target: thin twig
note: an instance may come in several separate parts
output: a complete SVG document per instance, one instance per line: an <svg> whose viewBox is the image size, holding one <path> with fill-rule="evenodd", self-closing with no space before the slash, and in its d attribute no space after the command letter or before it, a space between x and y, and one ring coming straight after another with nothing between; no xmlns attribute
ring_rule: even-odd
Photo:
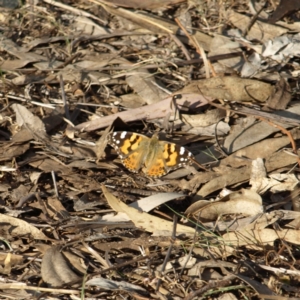
<svg viewBox="0 0 300 300"><path fill-rule="evenodd" d="M229 276L225 276L223 280L216 280L212 282L209 282L207 285L200 289L187 295L184 299L185 300L191 300L195 298L196 296L204 294L206 292L211 289L221 287L227 286L232 283L230 282L235 279L236 279L236 276L232 275L227 275Z"/></svg>
<svg viewBox="0 0 300 300"><path fill-rule="evenodd" d="M167 263L169 260L172 250L174 243L176 239L176 230L177 226L178 218L176 214L174 214L173 217L173 228L170 245L165 257L164 261L161 268L161 273L162 275L165 270ZM162 280L159 277L156 288L156 292L158 291Z"/></svg>
<svg viewBox="0 0 300 300"><path fill-rule="evenodd" d="M205 68L206 74L206 78L207 78L211 77L209 75L210 64L208 62L208 60L203 48L199 45L198 41L192 37L181 23L179 19L177 18L175 18L175 20L178 25L188 38L194 46L195 47L198 54L202 57Z"/></svg>

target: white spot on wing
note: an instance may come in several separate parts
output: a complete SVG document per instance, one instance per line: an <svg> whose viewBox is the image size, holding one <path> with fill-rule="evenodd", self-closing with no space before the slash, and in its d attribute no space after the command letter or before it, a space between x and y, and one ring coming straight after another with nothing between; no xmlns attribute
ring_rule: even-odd
<svg viewBox="0 0 300 300"><path fill-rule="evenodd" d="M185 152L186 151L184 147L180 147L180 155L183 155Z"/></svg>
<svg viewBox="0 0 300 300"><path fill-rule="evenodd" d="M125 139L126 135L127 135L127 131L123 131L120 136L122 138L120 139Z"/></svg>

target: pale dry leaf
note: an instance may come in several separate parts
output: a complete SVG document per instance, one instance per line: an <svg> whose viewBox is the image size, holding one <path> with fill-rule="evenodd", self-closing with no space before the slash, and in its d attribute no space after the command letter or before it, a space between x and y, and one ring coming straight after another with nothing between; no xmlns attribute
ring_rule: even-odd
<svg viewBox="0 0 300 300"><path fill-rule="evenodd" d="M123 281L117 281L101 278L93 278L84 283L88 286L95 286L108 290L125 290L132 293L147 293L147 291L139 286Z"/></svg>
<svg viewBox="0 0 300 300"><path fill-rule="evenodd" d="M275 89L270 98L267 100L266 105L269 108L276 110L284 110L290 102L292 98L292 93L290 85L286 81L283 77L276 84Z"/></svg>
<svg viewBox="0 0 300 300"><path fill-rule="evenodd" d="M250 176L250 170L248 166L237 169L226 167L226 172L219 176L215 173L208 174L208 176L204 177L206 182L200 189L197 193L197 196L203 198L212 193L225 187L231 186L238 183L249 180ZM288 154L283 151L272 153L266 160L265 167L266 165L267 172L270 172L280 168L296 164L297 162L297 156ZM298 155L300 155L300 151L298 151ZM227 175L230 174L230 176Z"/></svg>
<svg viewBox="0 0 300 300"><path fill-rule="evenodd" d="M120 98L123 100L119 103L124 107L129 108L136 108L141 107L145 103L143 98L142 98L138 95L134 93L130 93L130 94L121 95Z"/></svg>
<svg viewBox="0 0 300 300"><path fill-rule="evenodd" d="M127 214L130 220L134 223L136 227L141 228L149 232L153 232L161 230L171 233L173 229L173 223L148 214L144 212L141 212L134 208L129 207L124 203L115 197L107 190L105 186L102 186L102 190L107 201L111 208L118 212L123 212ZM190 227L184 226L178 223L177 228L177 233L186 234L194 234L194 229Z"/></svg>
<svg viewBox="0 0 300 300"><path fill-rule="evenodd" d="M55 170L55 172L61 173L65 175L68 175L73 173L73 170L67 166L63 164L63 163L56 160L50 159L43 159L43 157L42 156L40 160L38 160L30 162L30 165L41 170L45 172L50 172L54 170Z"/></svg>
<svg viewBox="0 0 300 300"><path fill-rule="evenodd" d="M7 226L9 230L5 230L5 234L9 239L12 235L13 237L18 236L23 236L28 234L32 236L35 239L44 240L48 240L48 237L47 237L38 229L32 225L20 219L12 217L2 214L0 214L0 222L3 229L4 231L4 223L6 228ZM2 236L4 236L4 232L2 232Z"/></svg>
<svg viewBox="0 0 300 300"><path fill-rule="evenodd" d="M197 261L197 259L188 255L186 255L169 261L165 267L164 271L168 271L173 270L174 266L180 265L179 266L182 268L189 269L193 267ZM163 264L159 264L155 269L158 271L162 271Z"/></svg>
<svg viewBox="0 0 300 300"><path fill-rule="evenodd" d="M170 34L176 34L179 28L174 22L166 21L166 19L159 18L150 14L145 13L141 12L133 12L120 8L114 8L110 6L102 6L113 15L122 17L127 19L143 28L142 30L146 33L154 33L161 34L162 32ZM197 41L205 51L208 51L210 43L211 43L212 37L203 33L197 30L195 33L190 36ZM187 43L191 43L191 41L187 39Z"/></svg>
<svg viewBox="0 0 300 300"><path fill-rule="evenodd" d="M103 257L102 257L100 253L99 253L86 243L84 242L83 241L83 245L90 254L105 268L109 268L110 266L109 262Z"/></svg>
<svg viewBox="0 0 300 300"><path fill-rule="evenodd" d="M294 174L280 174L276 173L274 174L270 174L269 178L267 177L267 173L262 159L258 158L258 159L252 161L252 166L251 177L249 183L252 187L251 189L256 192L263 195L266 191L271 190L271 192L276 193L286 191L293 191L300 181L297 178Z"/></svg>
<svg viewBox="0 0 300 300"><path fill-rule="evenodd" d="M198 219L202 222L207 222L217 220L220 216L228 214L242 214L246 216L253 216L263 212L262 201L261 197L255 192L250 190L243 189L240 191L231 193L218 201L211 202L207 205L203 206L203 201L201 201L201 208L197 207L197 202L188 208L185 213L194 215L194 218Z"/></svg>
<svg viewBox="0 0 300 300"><path fill-rule="evenodd" d="M248 78L254 76L258 71L261 67L262 60L260 55L257 53L255 52L251 54L245 62L242 68L241 73L241 77ZM256 75L255 77L257 78Z"/></svg>
<svg viewBox="0 0 300 300"><path fill-rule="evenodd" d="M24 60L20 60L14 59L16 60L5 60L0 63L0 66L3 71L12 71L17 69L21 69L27 65L31 61ZM22 76L15 78L12 79L12 82L17 85L25 84L29 83L28 77L22 75ZM39 76L40 79L45 77L43 76Z"/></svg>
<svg viewBox="0 0 300 300"><path fill-rule="evenodd" d="M266 191L266 182L264 182L264 179L266 179L267 175L263 160L262 158L258 158L252 161L251 176L249 182L250 185L252 186L251 189L252 190L258 193L263 193L263 191Z"/></svg>
<svg viewBox="0 0 300 300"><path fill-rule="evenodd" d="M267 139L265 139L259 142L241 149L228 156L219 161L219 166L230 166L234 168L238 168L245 165L250 165L251 161L257 159L258 155L262 158L267 158L269 157L283 147L289 144L289 138L286 136L276 138L274 137ZM298 135L293 135L294 139L299 139Z"/></svg>
<svg viewBox="0 0 300 300"><path fill-rule="evenodd" d="M38 172L34 171L30 174L30 179L32 183L37 184L38 182L38 181L43 173L42 172Z"/></svg>
<svg viewBox="0 0 300 300"><path fill-rule="evenodd" d="M65 259L67 259L68 263L73 267L71 268L77 272L77 273L82 275L86 274L87 270L87 267L81 257L78 256L68 251L64 251L62 252Z"/></svg>
<svg viewBox="0 0 300 300"><path fill-rule="evenodd" d="M45 125L38 117L33 115L25 106L16 103L12 105L12 107L16 114L16 121L19 127L23 127L25 128L32 134L33 138L34 138L38 140L42 140L47 139L47 135L45 127Z"/></svg>
<svg viewBox="0 0 300 300"><path fill-rule="evenodd" d="M67 124L67 126L65 130L64 135L70 139L70 140L74 140L76 131L74 128L74 124L71 123L68 119L64 118L63 118L64 120Z"/></svg>
<svg viewBox="0 0 300 300"><path fill-rule="evenodd" d="M209 55L212 56L221 54L222 55L239 52L241 52L241 44L237 42L232 40L231 38L220 35L215 34L211 42L210 47L210 51ZM245 62L245 60L242 56L238 56L236 57L219 60L217 63L228 68L230 68L238 72L240 72Z"/></svg>
<svg viewBox="0 0 300 300"><path fill-rule="evenodd" d="M300 220L300 211L283 210L279 210L276 212L280 212L283 215L281 219L285 220L289 220L290 222L286 224L286 227L289 228L297 229L299 228Z"/></svg>
<svg viewBox="0 0 300 300"><path fill-rule="evenodd" d="M45 251L43 258L41 268L41 273L43 281L49 285L53 287L60 286L69 282L80 279L80 277L75 274L68 265L66 259L60 251L60 246L54 246Z"/></svg>
<svg viewBox="0 0 300 300"><path fill-rule="evenodd" d="M218 109L213 109L209 110L204 113L191 115L189 114L181 114L183 120L190 125L194 127L198 127L199 126L204 127L209 126L215 124L225 117L226 115L226 110L217 108Z"/></svg>
<svg viewBox="0 0 300 300"><path fill-rule="evenodd" d="M298 270L290 270L285 268L279 267L278 268L264 265L260 264L258 264L262 269L273 272L276 276L290 275L295 276L299 278L300 276L300 271Z"/></svg>
<svg viewBox="0 0 300 300"><path fill-rule="evenodd" d="M45 206L50 217L56 220L61 219L66 219L70 216L69 213L62 204L62 202L55 196L51 197L48 197L46 202L45 205Z"/></svg>
<svg viewBox="0 0 300 300"><path fill-rule="evenodd" d="M111 125L104 130L104 131L101 136L96 143L94 152L95 151L97 159L98 160L104 157L105 151L105 149L108 143L112 129L111 131Z"/></svg>
<svg viewBox="0 0 300 300"><path fill-rule="evenodd" d="M241 78L232 76L227 76L223 77L215 77L207 79L197 81L199 90L203 95L215 98L225 99L229 101L244 102L244 101L251 102L265 102L271 95L274 89L272 85L261 81L250 79Z"/></svg>
<svg viewBox="0 0 300 300"><path fill-rule="evenodd" d="M204 136L211 137L209 136L215 137L216 135L219 137L227 135L230 131L230 127L228 123L222 121L215 124L209 126L203 127L196 126L192 128L191 127L190 125L186 125L182 126L182 131L190 133L188 134L192 134L200 136ZM184 121L188 124L189 124L188 120L190 119L186 117Z"/></svg>
<svg viewBox="0 0 300 300"><path fill-rule="evenodd" d="M224 147L227 152L231 153L250 145L267 137L273 133L281 130L277 127L272 126L266 122L261 121L257 121L254 117L246 117L248 118L241 119L239 123L231 127L231 132L226 138L224 142ZM292 115L299 120L300 118L300 106L297 102L296 104L290 107L284 111L277 111L273 113L273 115L282 116L288 116ZM291 127L288 123L276 121L276 124L282 127L286 128ZM261 155L259 155L252 158L254 159Z"/></svg>
<svg viewBox="0 0 300 300"><path fill-rule="evenodd" d="M0 35L1 41L0 45L0 49L1 51L5 51L12 55L13 56L17 57L22 61L26 62L26 64L35 62L40 61L47 61L48 63L48 58L47 58L43 56L32 52L28 52L25 48L18 45L11 39L1 34ZM2 69L2 64L1 67Z"/></svg>
<svg viewBox="0 0 300 300"><path fill-rule="evenodd" d="M255 39L264 42L268 40L271 40L288 32L288 29L278 26L266 23L260 21L256 21L251 27L246 36L248 40ZM252 20L251 17L238 13L231 9L230 9L225 12L228 21L232 23L236 27L240 29L243 33L247 29Z"/></svg>
<svg viewBox="0 0 300 300"><path fill-rule="evenodd" d="M288 57L291 58L294 56L299 57L300 53L300 46L299 42L300 38L300 34L299 33L291 37L285 36L287 35L281 36L279 36L272 40L267 41L264 46L264 50L262 54L265 57L269 57L278 62L286 63Z"/></svg>
<svg viewBox="0 0 300 300"><path fill-rule="evenodd" d="M193 271L194 275L198 277L202 272L205 269L210 269L215 268L220 269L224 268L234 270L236 269L236 265L232 262L216 259L210 258L212 259L204 260L198 260L197 264L193 267L196 267L198 270L198 272L195 272L195 268ZM203 280L209 280L209 278L207 278Z"/></svg>
<svg viewBox="0 0 300 300"><path fill-rule="evenodd" d="M10 253L8 253L4 261L4 267L2 273L5 274L9 275L11 272L12 265L11 264L11 258L12 254Z"/></svg>
<svg viewBox="0 0 300 300"><path fill-rule="evenodd" d="M219 296L216 300L237 300L236 296L232 293L227 293L229 292L225 293ZM223 279L223 276L222 277Z"/></svg>
<svg viewBox="0 0 300 300"><path fill-rule="evenodd" d="M74 63L71 65L74 65L76 69L87 70L87 69L91 71L98 71L105 67L118 65L122 68L126 69L130 67L131 68L132 67L132 63L128 60L119 56L115 53L97 53L97 55L96 55L92 53L88 53L84 56L83 60Z"/></svg>
<svg viewBox="0 0 300 300"><path fill-rule="evenodd" d="M218 220L217 222L211 221L213 222L206 222L205 225L208 229L215 230L220 231L218 232L229 231L235 231L245 227L252 223L253 223L253 221L257 219L258 216L256 215L254 216L239 218L234 218L228 221L225 218L224 222L223 220Z"/></svg>
<svg viewBox="0 0 300 300"><path fill-rule="evenodd" d="M276 211L273 211L269 213L265 213L260 215L256 220L247 226L248 231L249 230L251 230L254 228L259 229L263 229L272 224L273 224L279 220L284 219L285 215L285 212L280 210Z"/></svg>
<svg viewBox="0 0 300 300"><path fill-rule="evenodd" d="M12 267L14 266L21 265L24 261L24 257L22 255L18 255L13 253L10 253L11 255L9 259L10 259L10 263ZM7 253L0 253L0 264L4 264L7 256L9 254Z"/></svg>
<svg viewBox="0 0 300 300"><path fill-rule="evenodd" d="M62 14L61 17L63 20L68 22L68 24L69 30L73 30L75 32L79 32L83 35L100 35L107 34L110 32L104 27L100 26L95 22L91 20L91 18L84 16L75 16L72 14Z"/></svg>
<svg viewBox="0 0 300 300"><path fill-rule="evenodd" d="M76 168L85 170L94 169L92 168L98 169L96 168L110 169L117 168L115 165L115 167L110 164L111 163L101 162L97 162L97 164L93 162L80 160L74 160L76 161L72 161L70 164L66 165L70 168Z"/></svg>
<svg viewBox="0 0 300 300"><path fill-rule="evenodd" d="M293 191L299 183L299 181L295 174L280 174L278 173L274 174L274 173L269 175L271 181L272 179L273 181L272 187L271 185L270 187L270 191L273 193L277 193L285 191Z"/></svg>
<svg viewBox="0 0 300 300"><path fill-rule="evenodd" d="M262 54L265 57L272 57L272 59L275 59L275 55L283 49L284 49L284 47L288 45L291 41L286 35L282 35L284 36L278 36L271 40L266 41L264 44L264 46Z"/></svg>
<svg viewBox="0 0 300 300"><path fill-rule="evenodd" d="M100 118L95 119L91 121L82 123L76 126L75 128L80 131L92 131L97 129L106 127L111 125L115 119L120 118L125 122L128 122L138 120L142 120L146 121L161 118L163 118L167 115L173 116L177 110L181 110L182 106L188 104L190 108L196 109L198 107L206 105L208 103L207 98L203 96L198 94L180 94L181 98L176 100L176 107L174 107L173 102L174 102L172 97L169 97L157 103L125 111L108 116Z"/></svg>
<svg viewBox="0 0 300 300"><path fill-rule="evenodd" d="M290 229L281 228L280 230L276 230L266 227L272 224L282 218L284 218L285 211L273 211L270 213L266 213L260 216L256 221L241 229L234 232L228 232L222 236L221 240L226 242L233 246L245 246L250 249L260 249L266 245L273 246L275 240L280 239L285 241L296 245L300 245L300 230L298 229L294 230L289 228Z"/></svg>
<svg viewBox="0 0 300 300"><path fill-rule="evenodd" d="M63 11L67 11L71 13L72 15L81 16L82 16L93 19L99 22L100 23L107 23L100 18L91 13L89 13L81 9L76 8L73 6L62 3L59 1L47 0L43 0L43 2L47 3L56 7L58 7L62 9Z"/></svg>
<svg viewBox="0 0 300 300"><path fill-rule="evenodd" d="M201 279L208 282L210 280L221 280L223 277L223 275L222 275L214 269L213 268L209 268L209 266L206 268L201 266L201 264L199 267L199 264L196 264L192 269L188 270L188 276L193 277L199 278L200 275L201 277Z"/></svg>
<svg viewBox="0 0 300 300"><path fill-rule="evenodd" d="M167 97L169 94L164 91L166 87L160 88L159 89L159 85L155 83L155 79L151 73L147 70L142 68L138 69L137 68L138 73L132 75L126 76L126 81L127 83L144 101L146 103L149 105L156 103Z"/></svg>
<svg viewBox="0 0 300 300"><path fill-rule="evenodd" d="M129 206L136 209L141 211L148 212L160 205L169 201L183 197L185 197L185 195L181 193L175 193L168 192L170 193L160 193L143 198L130 204Z"/></svg>
<svg viewBox="0 0 300 300"><path fill-rule="evenodd" d="M104 5L102 4L103 7L111 14L125 18L138 25L146 30L146 32L151 32L161 34L162 32L170 34L175 34L178 29L178 26L173 23L166 21L165 19L159 18L156 15L155 17L150 14L148 14L140 12L135 12L128 10L120 8L116 8L109 6Z"/></svg>
<svg viewBox="0 0 300 300"><path fill-rule="evenodd" d="M228 245L225 245L223 242L221 246L219 245L213 246L215 245L209 245L209 252L204 248L195 248L193 249L193 253L199 256L207 258L211 258L212 256L217 259L218 258L222 258L227 257L233 255L235 255L236 250L235 248Z"/></svg>

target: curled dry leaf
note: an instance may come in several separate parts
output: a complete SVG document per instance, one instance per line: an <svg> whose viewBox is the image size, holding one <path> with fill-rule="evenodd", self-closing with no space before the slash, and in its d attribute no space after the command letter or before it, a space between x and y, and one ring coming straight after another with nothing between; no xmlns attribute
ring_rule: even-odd
<svg viewBox="0 0 300 300"><path fill-rule="evenodd" d="M222 175L217 177L213 176L210 177L208 182L203 185L197 193L197 195L201 197L205 197L210 194L216 191L221 189L225 186L231 186L234 184L249 180L250 176L250 170L248 166L237 169L229 168ZM265 164L267 172L270 172L280 168L288 166L297 163L298 156L291 155L283 151L279 151L272 154L267 158ZM298 151L298 155L300 155L300 151ZM230 174L230 176L227 175Z"/></svg>
<svg viewBox="0 0 300 300"><path fill-rule="evenodd" d="M109 139L109 137L111 133L111 128L110 126L105 129L105 130L102 134L102 135L96 143L95 152L98 160L102 158L104 156L105 150L106 147Z"/></svg>
<svg viewBox="0 0 300 300"><path fill-rule="evenodd" d="M32 225L20 219L12 217L2 214L0 214L1 232L2 237L10 238L13 236L20 236L29 235L35 239L45 240L49 239L38 229Z"/></svg>
<svg viewBox="0 0 300 300"><path fill-rule="evenodd" d="M21 265L23 263L24 259L25 258L21 255L19 255L11 253L0 253L0 264L5 266L8 254L10 254L9 260L12 267L14 266Z"/></svg>
<svg viewBox="0 0 300 300"><path fill-rule="evenodd" d="M223 239L231 245L240 247L245 245L249 249L253 249L258 250L263 248L268 245L273 247L275 240L280 239L286 242L291 243L296 245L300 245L300 230L296 230L286 229L276 230L267 228L263 229L253 229L250 232L249 228L243 228L242 230L238 230L234 232L229 232L222 236Z"/></svg>
<svg viewBox="0 0 300 300"><path fill-rule="evenodd" d="M270 39L274 39L277 36L283 35L283 34L287 33L288 29L278 26L273 25L259 21L256 20L256 21L247 33L246 37L249 40L253 39L258 40L264 42ZM251 17L238 13L231 9L230 9L226 11L227 19L230 22L236 27L243 31L243 32L247 31L247 27L251 24Z"/></svg>
<svg viewBox="0 0 300 300"><path fill-rule="evenodd" d="M292 93L290 85L286 82L284 78L281 78L276 84L275 88L271 96L266 103L266 106L272 109L279 110L284 110L290 102L292 97Z"/></svg>
<svg viewBox="0 0 300 300"><path fill-rule="evenodd" d="M208 79L198 81L198 86L199 90L203 95L215 98L225 99L231 101L242 102L246 101L255 103L256 102L264 102L272 95L274 88L272 85L265 83L261 81L249 79L245 79L231 76L225 77L216 77Z"/></svg>
<svg viewBox="0 0 300 300"><path fill-rule="evenodd" d="M86 284L86 285L91 286L97 286L107 290L125 290L129 292L142 293L147 293L147 291L139 286L137 285L131 284L127 282L123 281L117 281L101 278L94 278L92 279L87 281Z"/></svg>
<svg viewBox="0 0 300 300"><path fill-rule="evenodd" d="M210 44L210 57L212 56L221 54L222 55L226 53L227 54L233 53L242 52L240 47L241 45L236 41L232 41L232 39L228 37L226 37L222 35L215 35L212 40ZM234 70L239 72L244 64L245 64L245 60L243 56L237 56L235 57L230 57L226 59L219 60L219 61L215 63L218 65L224 66L224 68L230 68Z"/></svg>
<svg viewBox="0 0 300 300"><path fill-rule="evenodd" d="M197 260L197 259L192 257L188 255L185 255L185 256L178 258L172 260L167 263L164 269L164 272L170 271L174 269L174 267L178 267L179 266L182 268L189 269L193 267L196 264ZM161 272L163 269L163 264L162 264L158 266L157 265L156 270Z"/></svg>
<svg viewBox="0 0 300 300"><path fill-rule="evenodd" d="M270 157L271 154L274 153L283 147L289 144L289 140L287 136L275 138L274 137L267 139L263 140L258 143L253 144L236 151L227 157L223 159L219 162L219 166L230 166L234 168L238 168L245 165L251 165L251 160L237 159L237 157L246 157L252 160L256 159L259 153L259 157L264 158ZM297 135L293 135L294 139L298 139Z"/></svg>
<svg viewBox="0 0 300 300"><path fill-rule="evenodd" d="M81 278L75 274L71 269L67 263L66 259L60 251L60 246L55 246L48 249L45 253L42 261L41 268L41 272L42 278L48 285L53 287L60 286L75 280L79 280Z"/></svg>
<svg viewBox="0 0 300 300"><path fill-rule="evenodd" d="M223 235L220 239L224 242L229 243L233 246L245 246L249 249L263 249L266 245L273 246L275 240L279 239L296 245L300 245L300 229L281 228L280 230L276 230L266 227L281 219L288 218L287 214L283 211L274 211L270 213L266 213L260 216L256 221L241 229L234 232L229 232Z"/></svg>
<svg viewBox="0 0 300 300"><path fill-rule="evenodd" d="M249 182L252 187L251 189L259 193L259 194L263 194L269 190L274 193L285 191L292 191L295 189L299 182L298 178L293 174L284 174L276 173L270 174L268 178L267 175L263 160L260 157L252 161L252 168L251 177Z"/></svg>
<svg viewBox="0 0 300 300"><path fill-rule="evenodd" d="M157 103L152 104L129 110L117 113L90 121L79 124L74 127L79 131L83 130L87 131L91 131L109 126L118 118L121 118L124 122L128 122L138 120L151 120L156 119L163 118L169 115L172 116L179 110L183 108L195 109L202 106L206 105L208 102L206 98L199 94L199 90L197 93L191 93L179 94L182 98L177 98L174 106L174 101L172 97L169 97Z"/></svg>
<svg viewBox="0 0 300 300"><path fill-rule="evenodd" d="M268 178L265 177L267 177L266 168L265 170L264 162L262 158L258 158L252 161L251 177L249 183L252 187L251 190L261 194L267 190L265 188L267 184L264 180Z"/></svg>
<svg viewBox="0 0 300 300"><path fill-rule="evenodd" d="M194 203L186 210L186 214L193 215L195 219L198 219L203 222L213 221L217 220L221 216L227 214L242 214L248 216L252 216L257 214L263 212L262 201L261 197L254 191L248 190L243 189L243 190L236 192L231 193L220 200L203 206L203 201Z"/></svg>
<svg viewBox="0 0 300 300"><path fill-rule="evenodd" d="M231 153L245 147L264 139L273 133L279 131L279 128L272 126L266 122L262 121L258 121L252 117L248 117L241 120L240 124L233 126L231 132L226 138L224 142L224 148ZM283 116L293 115L296 119L300 120L300 105L296 104L284 111L276 112L272 115ZM275 123L276 124L286 128L290 127L292 125L288 125L284 122L279 121L281 120L276 120ZM263 157L262 156L257 154L251 158ZM294 138L297 139L299 138L299 134L295 134ZM256 152L260 154L260 149ZM268 147L273 148L272 145ZM263 147L261 151L264 151Z"/></svg>
<svg viewBox="0 0 300 300"><path fill-rule="evenodd" d="M17 124L21 127L23 126L25 128L31 133L33 138L39 141L43 140L48 137L45 128L45 124L36 116L31 113L26 107L19 104L13 104L12 107L14 110L16 114L16 120Z"/></svg>
<svg viewBox="0 0 300 300"><path fill-rule="evenodd" d="M107 190L105 186L102 186L102 190L106 199L107 199L108 203L111 207L113 209L117 212L123 212L127 214L130 219L138 228L142 228L147 231L150 232L164 231L170 235L173 229L173 223L148 214L144 212L141 212L134 208L128 206L124 203L115 197ZM186 234L194 234L194 229L180 224L177 224L177 233Z"/></svg>
<svg viewBox="0 0 300 300"><path fill-rule="evenodd" d="M150 32L161 34L162 32L170 34L175 34L178 29L178 27L173 23L167 21L161 18L155 17L153 15L144 13L139 13L128 10L126 10L122 8L116 8L109 6L103 5L103 6L108 12L112 14L129 20L135 24L139 25L141 27Z"/></svg>
<svg viewBox="0 0 300 300"><path fill-rule="evenodd" d="M160 205L169 201L180 198L185 196L185 195L181 193L177 193L173 192L174 193L168 192L170 193L160 193L146 197L130 204L129 206L145 212L148 212Z"/></svg>
<svg viewBox="0 0 300 300"><path fill-rule="evenodd" d="M1 265L0 268L0 273L3 274L9 274L11 273L12 263L11 259L12 257L12 253L7 253L6 257L4 261L4 267L3 269Z"/></svg>

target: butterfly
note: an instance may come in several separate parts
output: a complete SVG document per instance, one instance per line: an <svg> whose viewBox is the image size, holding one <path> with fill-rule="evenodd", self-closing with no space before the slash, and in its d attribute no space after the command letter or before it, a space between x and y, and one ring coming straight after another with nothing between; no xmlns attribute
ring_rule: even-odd
<svg viewBox="0 0 300 300"><path fill-rule="evenodd" d="M193 154L184 147L164 141L160 141L157 134L155 134L150 138L144 135L125 131L118 132L113 132L110 139L109 143L117 152L122 161L123 165L129 170L133 172L138 172L141 168L145 175L155 178L161 177L171 171L193 163L194 158Z"/></svg>

